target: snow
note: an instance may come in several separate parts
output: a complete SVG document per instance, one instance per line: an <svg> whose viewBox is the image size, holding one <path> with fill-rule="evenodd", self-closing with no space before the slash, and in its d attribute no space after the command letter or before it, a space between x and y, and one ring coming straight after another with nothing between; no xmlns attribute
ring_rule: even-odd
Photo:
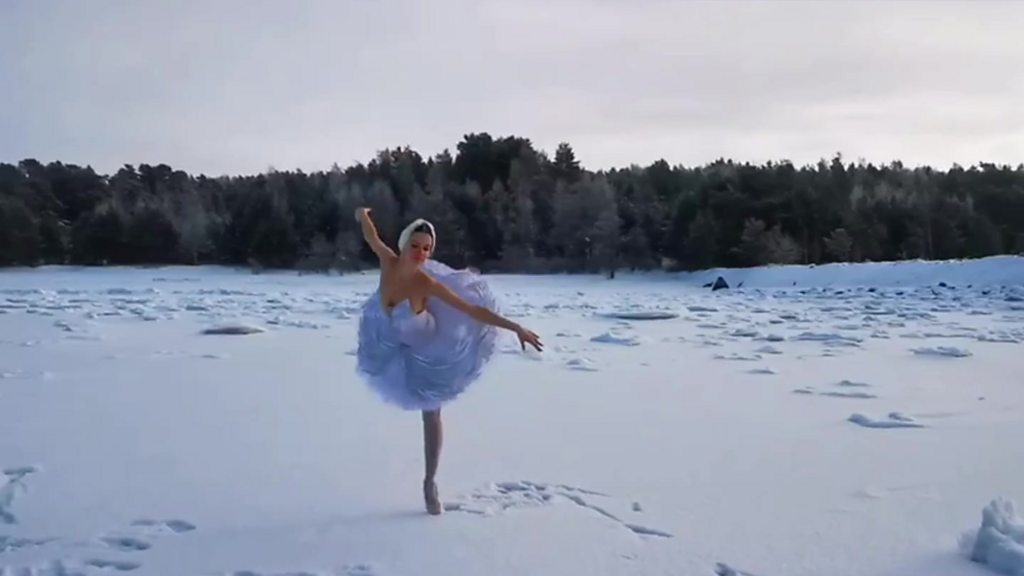
<svg viewBox="0 0 1024 576"><path fill-rule="evenodd" d="M993 572L1010 576L1019 576L1024 574L1024 520L1017 516L1014 502L999 498L994 500L983 510L981 526L977 530L964 534L960 542L962 553L973 561L988 566Z"/></svg>
<svg viewBox="0 0 1024 576"><path fill-rule="evenodd" d="M719 276L723 276L732 287L742 282L745 288L784 287L808 288L861 286L884 287L913 286L938 286L941 282L953 287L978 286L1020 286L1024 264L1024 256L1005 255L967 261L909 261L874 263L840 263L812 266L776 266L742 269L713 269L679 275L685 280L697 284L712 282Z"/></svg>
<svg viewBox="0 0 1024 576"><path fill-rule="evenodd" d="M354 375L355 330L360 304L376 286L377 274L319 275L198 267L92 269L60 267L0 271L0 576L157 575L295 576L718 574L770 576L929 574L935 576L1024 575L1022 528L1011 503L1024 501L1024 390L1017 375L1024 333L1024 258L1002 257L965 262L919 262L705 271L691 274L621 274L612 281L599 276L489 276L506 312L543 336L545 353L524 352L509 334L483 380L444 412L445 438L439 484L446 511L439 519L424 514L421 491L422 445L420 417L382 404ZM713 292L701 286L720 275L734 288Z"/></svg>

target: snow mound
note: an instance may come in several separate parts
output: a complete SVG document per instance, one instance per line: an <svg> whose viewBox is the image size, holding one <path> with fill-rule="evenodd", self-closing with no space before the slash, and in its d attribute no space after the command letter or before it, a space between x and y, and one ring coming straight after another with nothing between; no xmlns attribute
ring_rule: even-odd
<svg viewBox="0 0 1024 576"><path fill-rule="evenodd" d="M638 346L642 344L641 338L635 335L610 332L605 332L590 339L592 342L618 345L625 346Z"/></svg>
<svg viewBox="0 0 1024 576"><path fill-rule="evenodd" d="M973 355L969 350L961 348L949 346L940 346L936 347L925 347L912 349L911 352L916 355L923 356L958 358L965 358Z"/></svg>
<svg viewBox="0 0 1024 576"><path fill-rule="evenodd" d="M960 541L960 551L972 561L983 565L996 573L1008 576L1024 576L1024 520L1017 516L1013 502L1002 498L996 498L982 511L982 524L978 529L969 531L962 535Z"/></svg>

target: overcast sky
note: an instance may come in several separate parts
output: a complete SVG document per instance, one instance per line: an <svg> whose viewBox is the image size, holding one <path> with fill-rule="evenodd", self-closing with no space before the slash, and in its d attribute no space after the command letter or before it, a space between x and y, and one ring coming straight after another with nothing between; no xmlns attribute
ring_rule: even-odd
<svg viewBox="0 0 1024 576"><path fill-rule="evenodd" d="M124 163L166 163L196 174L255 173L267 168L316 170L368 160L381 148L409 145L427 156L451 148L469 132L524 136L551 153L560 141L569 141L586 168L600 169L658 160L695 166L722 157L755 162L785 158L802 165L841 151L847 159L947 166L988 161L1016 164L1024 161L1024 2L687 2L680 0L280 0L275 2L246 0L3 0L0 4L0 162L31 158L86 164L108 174Z"/></svg>

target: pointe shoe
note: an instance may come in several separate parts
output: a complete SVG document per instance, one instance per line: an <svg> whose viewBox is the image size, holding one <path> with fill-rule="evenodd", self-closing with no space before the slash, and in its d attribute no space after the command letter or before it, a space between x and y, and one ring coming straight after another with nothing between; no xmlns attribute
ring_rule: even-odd
<svg viewBox="0 0 1024 576"><path fill-rule="evenodd" d="M424 481L424 495L427 512L432 515L441 515L443 508L439 499L437 486L435 482Z"/></svg>

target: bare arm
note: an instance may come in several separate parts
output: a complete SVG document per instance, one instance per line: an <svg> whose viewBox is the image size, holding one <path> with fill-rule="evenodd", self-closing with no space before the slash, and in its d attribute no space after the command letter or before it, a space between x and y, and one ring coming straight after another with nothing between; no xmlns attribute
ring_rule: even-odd
<svg viewBox="0 0 1024 576"><path fill-rule="evenodd" d="M365 208L359 208L356 212L356 219L360 224L364 240L368 243L373 251L382 263L395 259L397 256L380 238L375 226L372 221L369 215L369 209Z"/></svg>
<svg viewBox="0 0 1024 576"><path fill-rule="evenodd" d="M539 351L542 350L542 345L538 336L534 333L483 306L473 305L464 300L444 285L431 278L427 277L427 294L437 298L480 322L508 330L516 333L524 349L527 342Z"/></svg>

